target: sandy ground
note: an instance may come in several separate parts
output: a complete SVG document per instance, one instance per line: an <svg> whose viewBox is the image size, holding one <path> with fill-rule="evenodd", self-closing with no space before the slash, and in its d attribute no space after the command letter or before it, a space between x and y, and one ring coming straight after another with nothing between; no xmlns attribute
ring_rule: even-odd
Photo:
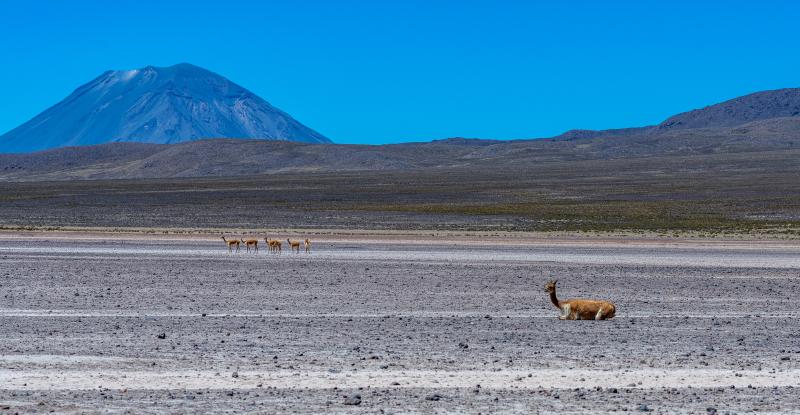
<svg viewBox="0 0 800 415"><path fill-rule="evenodd" d="M114 236L88 233L16 234L0 234L0 412L118 413L285 412L308 413L587 413L630 411L662 413L800 413L800 315L796 300L800 287L800 244L789 242L706 241L684 240L492 238L354 235L315 238L313 254L228 253L221 241L208 237ZM559 279L559 297L597 297L615 301L618 317L606 322L561 322L541 286L551 277Z"/></svg>

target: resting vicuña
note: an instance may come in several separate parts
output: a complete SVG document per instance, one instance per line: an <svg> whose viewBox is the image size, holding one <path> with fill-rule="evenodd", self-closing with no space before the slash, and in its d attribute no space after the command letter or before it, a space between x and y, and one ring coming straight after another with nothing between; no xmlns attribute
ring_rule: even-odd
<svg viewBox="0 0 800 415"><path fill-rule="evenodd" d="M556 280L551 280L545 286L545 292L549 293L551 302L561 311L560 320L604 320L613 318L615 315L615 305L608 301L584 299L573 299L558 301L556 294Z"/></svg>

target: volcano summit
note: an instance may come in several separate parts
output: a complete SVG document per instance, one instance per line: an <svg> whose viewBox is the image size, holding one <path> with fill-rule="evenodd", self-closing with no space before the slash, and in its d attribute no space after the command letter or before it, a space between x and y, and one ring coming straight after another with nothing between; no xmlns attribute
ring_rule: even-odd
<svg viewBox="0 0 800 415"><path fill-rule="evenodd" d="M302 124L255 94L219 75L191 64L183 63L168 67L146 67L141 69L121 71L108 71L77 89L65 99L16 128L0 136L0 152L29 152L59 147L90 145L114 142L139 142L169 144L208 138L241 138L318 143L331 143L328 138Z"/></svg>

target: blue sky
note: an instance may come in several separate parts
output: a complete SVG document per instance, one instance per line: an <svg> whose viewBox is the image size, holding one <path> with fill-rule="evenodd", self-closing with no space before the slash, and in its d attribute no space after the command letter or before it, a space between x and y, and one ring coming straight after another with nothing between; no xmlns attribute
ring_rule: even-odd
<svg viewBox="0 0 800 415"><path fill-rule="evenodd" d="M188 62L210 69L247 88L339 143L382 143L426 140L458 136L503 139L553 136L571 128L599 129L654 124L673 114L760 90L800 86L800 4L790 1L657 1L326 1L119 1L4 1L0 21L0 134L13 128L70 94L72 90L108 69L128 69Z"/></svg>

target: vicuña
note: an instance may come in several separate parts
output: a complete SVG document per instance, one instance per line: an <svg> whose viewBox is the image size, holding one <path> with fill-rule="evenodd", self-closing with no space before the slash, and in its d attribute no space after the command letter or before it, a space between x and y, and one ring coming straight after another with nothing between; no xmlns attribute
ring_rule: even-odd
<svg viewBox="0 0 800 415"><path fill-rule="evenodd" d="M233 247L235 246L237 252L239 251L240 241L238 240L228 240L223 236L222 235L222 239L227 245L229 250L229 254L231 252Z"/></svg>
<svg viewBox="0 0 800 415"><path fill-rule="evenodd" d="M615 305L608 301L584 299L572 299L560 301L556 295L556 280L551 280L545 286L545 292L549 293L551 302L561 311L560 320L604 320L613 318L615 315Z"/></svg>
<svg viewBox="0 0 800 415"><path fill-rule="evenodd" d="M250 247L254 248L254 252L257 253L258 251L258 240L256 239L251 239L245 240L240 238L240 241L246 245L247 252L250 252Z"/></svg>
<svg viewBox="0 0 800 415"><path fill-rule="evenodd" d="M301 242L299 241L291 241L291 240L287 238L287 241L289 245L292 252L299 253L300 249L300 246Z"/></svg>

